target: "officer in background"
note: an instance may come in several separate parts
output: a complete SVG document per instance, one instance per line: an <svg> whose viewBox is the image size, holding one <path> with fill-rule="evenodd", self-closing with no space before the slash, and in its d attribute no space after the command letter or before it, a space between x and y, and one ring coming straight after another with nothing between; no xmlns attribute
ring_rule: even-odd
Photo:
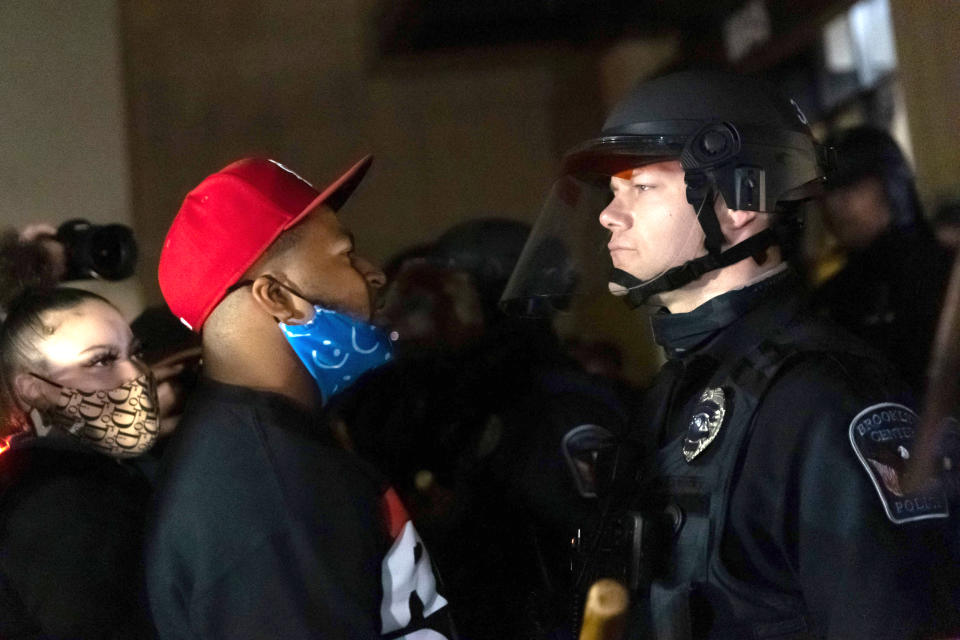
<svg viewBox="0 0 960 640"><path fill-rule="evenodd" d="M595 510L597 499L576 472L580 458L590 458L595 442L622 429L627 417L626 399L614 385L585 374L563 350L549 322L506 316L496 305L531 229L521 222L496 217L464 221L445 231L435 242L400 255L379 310L380 321L390 328L396 357L343 394L331 409L342 421L355 451L385 472L407 506L441 576L461 636L473 640L553 638L569 629L569 539L576 527Z"/></svg>
<svg viewBox="0 0 960 640"><path fill-rule="evenodd" d="M847 255L846 266L815 292L814 307L880 351L897 366L906 380L916 391L923 390L928 359L952 262L952 252L939 243L924 215L916 190L911 169L894 139L884 130L863 126L841 132L828 139L825 144L836 149L837 167L832 173L822 202L825 223Z"/></svg>
<svg viewBox="0 0 960 640"><path fill-rule="evenodd" d="M943 636L957 629L956 565L945 550L956 527L938 477L920 483L908 472L918 420L911 401L886 365L869 348L803 308L800 282L782 258L782 247L794 240L799 227L799 203L815 194L825 175L801 109L755 79L713 72L681 72L643 83L612 111L599 137L571 151L502 299L505 306L527 314L565 304L584 287L607 287L632 307L649 306L654 334L668 359L620 446L599 460L599 478L606 479L606 516L581 535L581 580L613 573L633 590L632 638L891 638Z"/></svg>

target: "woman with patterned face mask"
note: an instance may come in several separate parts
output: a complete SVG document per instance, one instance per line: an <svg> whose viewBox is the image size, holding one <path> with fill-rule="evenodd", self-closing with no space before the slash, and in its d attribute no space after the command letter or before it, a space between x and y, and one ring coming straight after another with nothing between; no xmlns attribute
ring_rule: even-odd
<svg viewBox="0 0 960 640"><path fill-rule="evenodd" d="M155 377L137 358L138 346L121 314L105 299L84 291L64 288L23 293L13 302L0 331L0 492L0 612L0 637L150 637L150 625L140 601L142 529L151 488L138 462L161 434Z"/></svg>

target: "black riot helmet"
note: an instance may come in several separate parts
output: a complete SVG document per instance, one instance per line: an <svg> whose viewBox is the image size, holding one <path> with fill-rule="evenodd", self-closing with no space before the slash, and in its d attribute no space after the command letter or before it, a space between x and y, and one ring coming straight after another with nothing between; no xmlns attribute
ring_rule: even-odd
<svg viewBox="0 0 960 640"><path fill-rule="evenodd" d="M429 261L443 267L464 271L470 275L487 311L497 311L497 303L523 249L530 232L529 224L506 218L489 217L470 220L453 226L438 238L429 256Z"/></svg>
<svg viewBox="0 0 960 640"><path fill-rule="evenodd" d="M544 307L564 308L577 290L613 282L624 289L628 305L638 306L653 294L680 288L706 273L758 254L779 240L772 227L722 251L723 240L713 201L721 195L729 208L781 214L798 209L792 204L820 194L824 175L819 149L798 106L758 79L723 72L683 71L644 82L615 107L599 135L566 153L561 171L501 301L506 309L521 313L540 313ZM625 272L612 268L605 244L609 235L598 222L598 215L612 202L611 179L621 173L647 164L678 159L684 172L687 199L703 230L706 255L675 266L646 281Z"/></svg>
<svg viewBox="0 0 960 640"><path fill-rule="evenodd" d="M891 223L895 228L906 229L919 227L925 229L926 225L916 188L912 170L897 142L887 131L870 126L860 126L835 133L828 137L825 144L834 150L836 157L825 188L829 191L851 187L867 178L874 177L880 180L890 208Z"/></svg>

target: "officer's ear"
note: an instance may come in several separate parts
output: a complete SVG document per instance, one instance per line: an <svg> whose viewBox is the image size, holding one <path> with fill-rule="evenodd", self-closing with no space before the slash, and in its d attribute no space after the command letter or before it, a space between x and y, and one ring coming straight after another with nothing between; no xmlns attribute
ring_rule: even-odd
<svg viewBox="0 0 960 640"><path fill-rule="evenodd" d="M254 304L277 321L287 324L292 320L300 319L304 314L299 310L295 296L271 276L263 275L254 279L251 285L251 293Z"/></svg>
<svg viewBox="0 0 960 640"><path fill-rule="evenodd" d="M723 233L727 241L732 245L739 243L755 233L757 225L761 223L758 212L746 210L736 210L728 208L721 194L715 202L716 215Z"/></svg>

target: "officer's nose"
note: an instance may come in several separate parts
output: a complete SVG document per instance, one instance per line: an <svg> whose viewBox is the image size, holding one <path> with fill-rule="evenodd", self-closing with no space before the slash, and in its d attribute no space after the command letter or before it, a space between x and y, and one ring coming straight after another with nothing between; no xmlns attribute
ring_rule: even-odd
<svg viewBox="0 0 960 640"><path fill-rule="evenodd" d="M361 256L353 255L353 260L354 266L367 282L369 286L375 290L379 289L385 285L387 280L385 274L371 261Z"/></svg>
<svg viewBox="0 0 960 640"><path fill-rule="evenodd" d="M632 226L632 217L624 209L621 203L616 198L599 214L599 221L601 225L611 231L627 229Z"/></svg>

